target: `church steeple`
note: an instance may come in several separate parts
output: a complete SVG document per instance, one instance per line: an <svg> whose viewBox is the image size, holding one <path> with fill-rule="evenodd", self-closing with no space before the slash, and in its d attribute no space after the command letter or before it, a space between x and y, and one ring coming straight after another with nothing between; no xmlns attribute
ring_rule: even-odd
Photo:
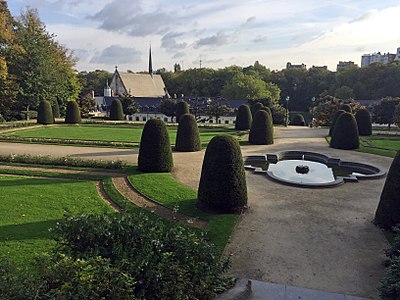
<svg viewBox="0 0 400 300"><path fill-rule="evenodd" d="M152 61L151 47L151 45L150 43L149 54L149 73L152 77L153 74Z"/></svg>

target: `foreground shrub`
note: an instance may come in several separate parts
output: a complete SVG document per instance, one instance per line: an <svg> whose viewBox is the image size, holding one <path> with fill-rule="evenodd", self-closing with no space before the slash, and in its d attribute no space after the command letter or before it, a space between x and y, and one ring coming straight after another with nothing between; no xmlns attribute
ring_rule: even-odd
<svg viewBox="0 0 400 300"><path fill-rule="evenodd" d="M391 165L388 173L386 179L381 195L380 200L375 215L375 223L379 226L385 229L389 230L396 224L400 223L400 149L396 155Z"/></svg>
<svg viewBox="0 0 400 300"><path fill-rule="evenodd" d="M49 102L44 100L39 103L38 111L37 122L39 124L47 125L45 124L53 124L54 122L53 114L52 112L52 108Z"/></svg>
<svg viewBox="0 0 400 300"><path fill-rule="evenodd" d="M305 120L303 115L301 114L295 114L291 122L291 125L300 126L305 126Z"/></svg>
<svg viewBox="0 0 400 300"><path fill-rule="evenodd" d="M197 123L194 116L190 114L184 114L181 118L178 126L175 145L175 151L188 152L200 151L201 147L200 136L198 128Z"/></svg>
<svg viewBox="0 0 400 300"><path fill-rule="evenodd" d="M267 106L263 106L260 110L263 110L270 114L272 118L272 113L271 109Z"/></svg>
<svg viewBox="0 0 400 300"><path fill-rule="evenodd" d="M121 101L118 99L114 99L111 104L110 109L110 114L109 116L110 120L124 120L123 106L122 105Z"/></svg>
<svg viewBox="0 0 400 300"><path fill-rule="evenodd" d="M259 110L256 114L252 123L249 135L249 143L254 144L264 145L273 144L273 126L272 119L271 115L267 112L263 110Z"/></svg>
<svg viewBox="0 0 400 300"><path fill-rule="evenodd" d="M235 138L227 135L220 135L214 137L208 145L204 158L198 192L198 197L197 206L202 209L222 213L236 213L241 212L243 208L247 205L247 191L244 167L239 144Z"/></svg>
<svg viewBox="0 0 400 300"><path fill-rule="evenodd" d="M189 114L189 106L187 102L183 101L179 101L176 105L176 122L179 123L182 116L186 114Z"/></svg>
<svg viewBox="0 0 400 300"><path fill-rule="evenodd" d="M330 143L330 147L338 149L350 150L359 148L359 137L357 124L353 114L347 112L343 112L338 118L335 125Z"/></svg>
<svg viewBox="0 0 400 300"><path fill-rule="evenodd" d="M368 136L372 134L372 123L371 116L368 110L364 108L365 109L360 109L355 115L356 120L357 122L359 134L361 136Z"/></svg>
<svg viewBox="0 0 400 300"><path fill-rule="evenodd" d="M67 103L66 114L65 123L70 124L76 124L81 123L81 113L77 102L75 101L70 101Z"/></svg>
<svg viewBox="0 0 400 300"><path fill-rule="evenodd" d="M236 116L235 127L236 130L245 130L250 129L252 121L252 115L250 109L248 105L240 105Z"/></svg>
<svg viewBox="0 0 400 300"><path fill-rule="evenodd" d="M173 165L172 153L167 129L163 121L156 119L152 119L147 121L143 129L140 144L138 160L138 169L143 172L171 172Z"/></svg>
<svg viewBox="0 0 400 300"><path fill-rule="evenodd" d="M252 106L252 111L251 109L252 115L253 119L254 118L256 113L265 106L262 103L258 102L256 103Z"/></svg>
<svg viewBox="0 0 400 300"><path fill-rule="evenodd" d="M344 110L339 110L333 115L329 130L329 136L332 136L333 130L337 121L337 120L341 114L345 112Z"/></svg>

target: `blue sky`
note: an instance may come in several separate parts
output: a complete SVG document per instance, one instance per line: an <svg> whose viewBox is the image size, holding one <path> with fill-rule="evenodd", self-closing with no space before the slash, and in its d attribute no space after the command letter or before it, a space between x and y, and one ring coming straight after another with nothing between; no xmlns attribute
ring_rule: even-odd
<svg viewBox="0 0 400 300"><path fill-rule="evenodd" d="M309 67L327 65L330 70L335 70L339 60L351 60L360 65L361 54L381 51L395 53L400 44L400 0L387 0L383 1L307 0L204 0L200 1L154 0L13 0L7 2L12 14L16 16L28 6L37 9L49 32L54 33L58 42L73 50L78 59L77 70L105 69L112 72L117 64L119 70L143 71L147 69L148 51L150 40L153 52L153 69L161 68L172 69L175 63L180 63L184 69L198 67L201 59L203 67L218 68L231 65L248 66L257 60L271 69L283 69L288 61L293 64L304 63Z"/></svg>

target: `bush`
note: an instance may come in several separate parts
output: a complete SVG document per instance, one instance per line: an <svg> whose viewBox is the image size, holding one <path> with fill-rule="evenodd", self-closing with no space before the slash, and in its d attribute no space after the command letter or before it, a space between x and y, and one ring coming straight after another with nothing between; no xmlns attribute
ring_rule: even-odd
<svg viewBox="0 0 400 300"><path fill-rule="evenodd" d="M352 113L352 111L353 113L352 108L350 104L344 104L340 106L340 110L344 110L346 112Z"/></svg>
<svg viewBox="0 0 400 300"><path fill-rule="evenodd" d="M247 191L244 167L239 144L235 138L227 135L220 135L214 137L208 145L204 158L198 192L198 198L197 205L200 209L223 213L239 213L247 204Z"/></svg>
<svg viewBox="0 0 400 300"><path fill-rule="evenodd" d="M266 145L273 144L273 126L272 119L270 114L263 110L259 110L256 114L252 123L249 135L249 142L252 144Z"/></svg>
<svg viewBox="0 0 400 300"><path fill-rule="evenodd" d="M189 114L189 106L187 102L183 101L179 101L176 105L176 119L177 123L179 123L182 116L186 114Z"/></svg>
<svg viewBox="0 0 400 300"><path fill-rule="evenodd" d="M17 118L21 120L28 120L37 119L38 113L37 111L33 111L29 110L31 111L22 111L19 113Z"/></svg>
<svg viewBox="0 0 400 300"><path fill-rule="evenodd" d="M81 115L79 107L76 101L69 101L67 104L66 114L65 123L70 124L76 124L81 123Z"/></svg>
<svg viewBox="0 0 400 300"><path fill-rule="evenodd" d="M335 125L330 143L330 147L338 149L350 150L359 148L359 137L357 125L354 115L347 112L343 112L338 118Z"/></svg>
<svg viewBox="0 0 400 300"><path fill-rule="evenodd" d="M54 120L51 106L49 102L44 100L39 103L38 111L37 122L39 124L47 125L45 124L53 124L54 122Z"/></svg>
<svg viewBox="0 0 400 300"><path fill-rule="evenodd" d="M259 110L263 110L270 114L272 118L272 112L270 108L266 106L264 106Z"/></svg>
<svg viewBox="0 0 400 300"><path fill-rule="evenodd" d="M175 151L188 152L200 151L201 147L200 136L198 128L197 123L193 115L189 114L184 114L181 118L178 126L175 145Z"/></svg>
<svg viewBox="0 0 400 300"><path fill-rule="evenodd" d="M5 118L0 114L0 123L2 123L6 122Z"/></svg>
<svg viewBox="0 0 400 300"><path fill-rule="evenodd" d="M380 201L377 208L375 215L375 223L379 226L385 229L390 229L396 224L400 223L400 149L396 155L391 165L380 197Z"/></svg>
<svg viewBox="0 0 400 300"><path fill-rule="evenodd" d="M235 125L235 129L238 130L245 130L250 129L252 121L252 115L250 109L248 105L240 105L237 113Z"/></svg>
<svg viewBox="0 0 400 300"><path fill-rule="evenodd" d="M52 107L53 117L56 118L60 118L60 108L57 100L53 103Z"/></svg>
<svg viewBox="0 0 400 300"><path fill-rule="evenodd" d="M147 121L144 127L141 138L138 160L138 169L143 172L171 172L173 165L172 153L167 129L164 122L157 119L152 119Z"/></svg>
<svg viewBox="0 0 400 300"><path fill-rule="evenodd" d="M111 104L110 109L110 117L109 115L110 120L124 120L124 116L122 104L120 100L118 99L114 99Z"/></svg>
<svg viewBox="0 0 400 300"><path fill-rule="evenodd" d="M291 122L291 125L300 126L305 126L305 120L303 115L301 114L295 114Z"/></svg>
<svg viewBox="0 0 400 300"><path fill-rule="evenodd" d="M262 108L265 106L262 103L258 102L256 103L252 106L252 111L251 109L252 115L253 119L254 118L256 113Z"/></svg>
<svg viewBox="0 0 400 300"><path fill-rule="evenodd" d="M372 123L371 116L368 110L364 108L365 109L360 109L355 115L356 120L357 122L359 134L361 136L368 136L372 134Z"/></svg>
<svg viewBox="0 0 400 300"><path fill-rule="evenodd" d="M343 110L339 110L333 115L329 130L329 136L332 136L333 130L337 121L338 117L343 113L346 111Z"/></svg>

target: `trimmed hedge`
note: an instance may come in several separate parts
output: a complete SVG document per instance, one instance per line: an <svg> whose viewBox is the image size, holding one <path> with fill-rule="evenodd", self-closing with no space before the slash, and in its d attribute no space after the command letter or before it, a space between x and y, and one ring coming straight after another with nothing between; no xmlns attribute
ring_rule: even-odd
<svg viewBox="0 0 400 300"><path fill-rule="evenodd" d="M57 100L53 103L52 107L53 117L56 118L60 118L60 108Z"/></svg>
<svg viewBox="0 0 400 300"><path fill-rule="evenodd" d="M359 135L358 130L357 123L353 114L352 113L344 112L338 118L335 125L330 143L330 147L338 149L350 150L359 148Z"/></svg>
<svg viewBox="0 0 400 300"><path fill-rule="evenodd" d="M173 167L173 161L171 147L170 145L168 132L164 122L157 119L152 119L147 121L143 129L139 150L138 163L138 169L143 172L170 172Z"/></svg>
<svg viewBox="0 0 400 300"><path fill-rule="evenodd" d="M346 111L343 110L339 110L333 115L331 123L329 130L329 136L332 136L333 130L337 121L338 117L343 113Z"/></svg>
<svg viewBox="0 0 400 300"><path fill-rule="evenodd" d="M270 114L272 118L272 112L270 108L266 106L264 106L259 110L263 110Z"/></svg>
<svg viewBox="0 0 400 300"><path fill-rule="evenodd" d="M109 119L112 120L124 120L123 106L122 105L121 101L118 99L114 99L111 104L110 110L110 114Z"/></svg>
<svg viewBox="0 0 400 300"><path fill-rule="evenodd" d="M70 101L67 103L66 114L65 123L70 124L76 124L81 123L81 115L79 107L77 102L75 101Z"/></svg>
<svg viewBox="0 0 400 300"><path fill-rule="evenodd" d="M191 113L189 111L189 106L187 102L183 101L179 101L176 106L176 122L179 123L180 121L180 119L183 115Z"/></svg>
<svg viewBox="0 0 400 300"><path fill-rule="evenodd" d="M252 123L249 135L249 141L251 144L266 145L273 144L273 124L271 115L267 111L263 110L259 110L256 114Z"/></svg>
<svg viewBox="0 0 400 300"><path fill-rule="evenodd" d="M240 105L236 116L235 129L238 130L245 130L250 129L252 121L252 115L250 109L248 105Z"/></svg>
<svg viewBox="0 0 400 300"><path fill-rule="evenodd" d="M208 145L203 162L201 176L198 191L198 197L197 206L203 210L221 213L240 213L247 204L247 191L245 174L243 161L238 141L233 137L226 135L218 135L213 138Z"/></svg>
<svg viewBox="0 0 400 300"><path fill-rule="evenodd" d="M194 116L190 114L184 114L181 118L178 126L175 145L175 150L182 152L193 152L201 150L201 145L200 136L198 128L197 123Z"/></svg>
<svg viewBox="0 0 400 300"><path fill-rule="evenodd" d="M346 112L352 113L352 109L350 105L348 104L344 104L340 106L340 110L344 110Z"/></svg>
<svg viewBox="0 0 400 300"><path fill-rule="evenodd" d="M37 122L39 124L47 125L45 124L53 124L54 122L53 114L52 109L50 102L44 100L39 103L38 111Z"/></svg>
<svg viewBox="0 0 400 300"><path fill-rule="evenodd" d="M252 111L252 117L254 118L256 113L265 106L262 103L258 102L256 103L252 106L251 113Z"/></svg>
<svg viewBox="0 0 400 300"><path fill-rule="evenodd" d="M300 126L305 126L305 120L303 115L301 114L295 114L291 122L291 125Z"/></svg>
<svg viewBox="0 0 400 300"><path fill-rule="evenodd" d="M372 123L371 116L368 110L364 108L365 109L360 109L355 115L355 116L357 123L360 137L361 136L368 136L372 135Z"/></svg>
<svg viewBox="0 0 400 300"><path fill-rule="evenodd" d="M381 194L380 201L377 208L375 215L375 223L379 226L385 229L389 230L396 224L400 223L400 149L396 155L391 165Z"/></svg>

